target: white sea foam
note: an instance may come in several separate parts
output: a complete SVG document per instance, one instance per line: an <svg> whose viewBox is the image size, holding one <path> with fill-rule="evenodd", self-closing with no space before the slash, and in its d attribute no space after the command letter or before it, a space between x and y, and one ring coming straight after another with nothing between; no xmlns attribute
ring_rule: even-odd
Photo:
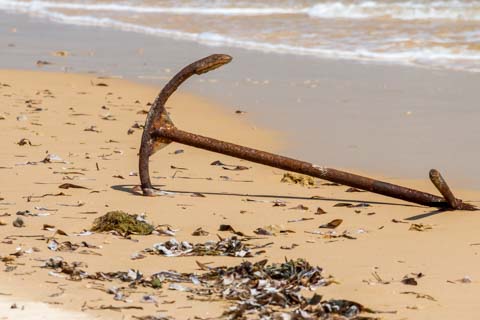
<svg viewBox="0 0 480 320"><path fill-rule="evenodd" d="M480 53L467 51L461 53L445 48L435 48L411 50L403 52L373 52L365 49L349 50L341 50L316 47L312 48L291 45L262 42L238 39L220 34L209 32L196 33L156 28L118 21L111 18L99 18L88 16L70 16L60 13L44 11L37 11L36 14L46 17L54 21L63 23L104 27L112 27L118 29L152 35L163 36L177 39L188 40L214 46L223 45L248 49L259 50L267 52L284 53L288 53L300 55L308 55L332 58L373 60L378 59L391 62L401 60L405 62L412 62L416 60L431 60L435 59L452 60L460 59L474 61L480 59Z"/></svg>
<svg viewBox="0 0 480 320"><path fill-rule="evenodd" d="M386 17L403 20L432 20L436 19L459 20L469 20L476 21L480 20L480 3L476 2L464 2L456 0L452 1L414 2L388 2L364 1L356 3L330 2L326 2L315 5L308 12L309 16L320 18L337 18L360 19L365 19L377 17Z"/></svg>
<svg viewBox="0 0 480 320"><path fill-rule="evenodd" d="M123 21L114 15L108 16L94 16L95 12L90 12L86 15L71 15L55 11L50 6L53 2L38 1L26 2L21 2L10 0L0 0L0 9L16 12L21 12L36 16L43 17L56 22L69 24L115 28L121 30L171 38L187 40L213 46L227 46L269 52L316 56L325 58L340 59L349 59L373 61L382 61L418 65L428 65L436 67L467 68L471 71L479 71L480 65L480 51L470 50L463 45L448 47L433 46L427 47L422 46L421 40L417 46L403 49L401 45L391 46L393 44L411 40L408 35L397 34L381 40L386 47L360 41L356 44L346 44L332 42L321 45L312 44L303 46L295 42L282 42L282 38L268 42L247 34L221 34L204 29L204 32L193 32L149 26ZM480 30L462 32L468 39L463 43L476 43L469 40L480 39ZM368 1L360 3L364 8L377 6L377 2ZM432 35L430 41L437 39L435 43L448 43L448 40L443 40ZM316 14L326 15L327 10L320 13L317 5ZM112 6L127 8L126 4ZM451 2L460 6L465 4L460 2ZM435 2L438 6L447 2ZM322 3L323 9L329 3ZM111 5L102 4L105 8ZM339 13L334 14L337 18Z"/></svg>
<svg viewBox="0 0 480 320"><path fill-rule="evenodd" d="M365 19L379 17L387 17L404 20L428 20L437 19L460 20L469 20L476 21L480 20L480 2L466 2L457 0L425 2L407 1L400 2L363 1L348 3L337 1L324 2L308 7L291 6L277 7L259 6L255 7L187 6L144 6L133 3L91 3L57 2L34 0L27 2L12 0L0 0L0 7L8 8L34 10L59 9L93 11L127 12L136 13L151 13L185 15L208 15L241 16L290 15L307 15L313 18L324 18Z"/></svg>
<svg viewBox="0 0 480 320"><path fill-rule="evenodd" d="M74 10L97 11L129 12L136 13L162 13L184 15L215 15L238 16L258 16L267 15L290 14L304 14L308 13L308 8L283 7L204 7L186 6L174 7L146 6L125 4L85 3L53 2L37 0L27 2L23 2L12 0L2 0L0 2L2 7L21 8L30 8L35 10L46 9L61 9Z"/></svg>

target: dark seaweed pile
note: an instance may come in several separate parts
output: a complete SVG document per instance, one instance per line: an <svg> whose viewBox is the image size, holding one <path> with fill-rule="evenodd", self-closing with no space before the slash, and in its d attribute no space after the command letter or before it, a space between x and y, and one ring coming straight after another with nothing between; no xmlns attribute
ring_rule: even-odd
<svg viewBox="0 0 480 320"><path fill-rule="evenodd" d="M199 275L191 273L180 273L173 271L163 271L156 273L149 277L144 277L139 271L131 270L124 272L98 272L94 274L89 274L79 268L83 265L74 263L70 264L57 257L48 260L44 267L49 268L68 275L71 280L93 279L103 281L117 280L129 283L130 287L142 286L158 289L169 283L169 289L185 291L198 296L214 296L234 302L221 317L229 319L336 319L375 319L360 314L373 312L356 302L345 300L323 300L322 296L315 293L307 295L306 291L314 291L318 288L333 283L333 279L323 277L321 268L312 266L306 261L302 259L286 261L282 263L268 264L267 260L262 260L255 263L245 261L233 267L219 267L211 268L201 265L207 271Z"/></svg>

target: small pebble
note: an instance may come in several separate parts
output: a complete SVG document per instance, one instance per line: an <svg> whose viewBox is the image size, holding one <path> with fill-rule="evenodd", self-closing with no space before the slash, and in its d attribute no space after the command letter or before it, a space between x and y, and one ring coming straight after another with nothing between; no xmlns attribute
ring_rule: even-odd
<svg viewBox="0 0 480 320"><path fill-rule="evenodd" d="M12 222L14 223L12 223L14 227L19 227L17 228L25 227L25 224L22 218L18 217Z"/></svg>

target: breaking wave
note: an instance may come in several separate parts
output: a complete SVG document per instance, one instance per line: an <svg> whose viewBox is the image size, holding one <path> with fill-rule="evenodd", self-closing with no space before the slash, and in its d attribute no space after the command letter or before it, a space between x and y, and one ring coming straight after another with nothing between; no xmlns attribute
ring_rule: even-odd
<svg viewBox="0 0 480 320"><path fill-rule="evenodd" d="M458 0L425 2L391 2L369 1L345 2L336 1L324 2L304 7L286 6L284 1L256 7L254 1L241 1L246 7L230 7L226 5L236 5L235 1L222 1L224 7L197 6L204 1L189 2L190 6L152 6L142 5L142 0L118 3L72 2L0 0L0 10L24 13L61 23L88 26L106 27L145 34L192 41L211 46L227 46L268 52L315 56L326 58L377 61L466 70L480 73L480 27L475 27L476 23L468 22L473 28L455 30L452 26L459 25L451 19L480 20L480 2L463 2ZM410 19L424 20L447 19L442 22L448 32L447 36L434 34L427 28L418 30L414 27L416 34L408 34L411 23L401 21ZM382 23L390 17L399 20L391 23L393 32L372 37L369 29L361 30L362 23L370 23L369 19L382 19ZM165 14L176 15L196 15L200 22L190 30L181 24L167 26L162 23ZM218 15L231 16L242 16L235 22L240 24L214 29ZM338 38L335 32L343 30L345 21L353 25L353 35L347 34L348 38ZM284 37L286 28L279 28L278 22L287 25L288 32L296 31L300 36ZM143 14L151 14L149 18L154 20L154 24L143 24ZM308 28L295 30L297 21L302 21ZM318 28L318 23L324 23L330 30ZM252 23L261 23L263 29L254 28ZM338 19L343 21L333 21L321 22L324 19ZM287 24L288 19L294 19L295 23ZM283 17L268 17L275 15L286 15ZM134 14L138 17L130 19ZM271 20L270 25L264 23ZM231 23L226 20L221 23ZM263 37L267 33L270 37Z"/></svg>
<svg viewBox="0 0 480 320"><path fill-rule="evenodd" d="M412 1L396 2L362 1L347 3L339 1L322 2L309 7L292 6L278 7L259 6L253 7L234 7L176 6L172 7L164 6L144 6L133 3L92 3L56 2L37 0L27 2L11 0L0 0L0 8L35 11L53 9L121 12L144 13L158 13L182 15L209 15L242 16L289 15L306 15L312 18L337 19L353 19L388 18L404 20L424 20L441 19L475 21L480 21L480 2L465 2L457 0L447 1L420 2Z"/></svg>
<svg viewBox="0 0 480 320"><path fill-rule="evenodd" d="M480 20L480 2L444 1L422 2L388 2L388 3L372 1L363 1L357 3L327 2L315 5L308 12L309 16L320 18L340 18L353 19L386 18L405 20L430 20L437 19L460 20L467 20L476 21Z"/></svg>

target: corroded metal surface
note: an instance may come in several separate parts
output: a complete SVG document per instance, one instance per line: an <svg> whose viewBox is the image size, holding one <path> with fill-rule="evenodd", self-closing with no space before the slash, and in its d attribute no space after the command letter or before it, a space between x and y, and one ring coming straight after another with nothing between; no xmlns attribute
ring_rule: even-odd
<svg viewBox="0 0 480 320"><path fill-rule="evenodd" d="M461 200L456 198L443 177L437 170L431 169L429 173L430 179L435 186L449 204L449 209L475 210L476 208L469 204L465 203Z"/></svg>
<svg viewBox="0 0 480 320"><path fill-rule="evenodd" d="M432 170L430 174L432 181L442 194L444 198L432 194L350 173L286 157L191 133L177 129L173 124L165 110L164 105L169 96L189 77L194 74L198 74L210 71L230 61L231 57L224 55L212 55L188 66L178 73L163 89L148 114L142 138L142 144L140 150L140 174L141 184L144 195L155 195L155 190L151 184L148 169L148 159L158 148L171 142L176 142L242 159L285 170L300 173L394 198L426 206L435 207L444 209L477 210L475 206L465 203L455 198L438 171Z"/></svg>
<svg viewBox="0 0 480 320"><path fill-rule="evenodd" d="M151 132L162 127L174 127L172 122L165 109L165 104L168 99L185 80L194 75L199 75L215 69L231 61L232 57L222 54L214 54L199 60L185 67L172 78L164 87L153 104L147 116L141 142L139 154L139 171L143 193L146 195L152 195L156 192L151 183L149 175L149 157L157 151L170 143L168 139L160 137L152 140Z"/></svg>

